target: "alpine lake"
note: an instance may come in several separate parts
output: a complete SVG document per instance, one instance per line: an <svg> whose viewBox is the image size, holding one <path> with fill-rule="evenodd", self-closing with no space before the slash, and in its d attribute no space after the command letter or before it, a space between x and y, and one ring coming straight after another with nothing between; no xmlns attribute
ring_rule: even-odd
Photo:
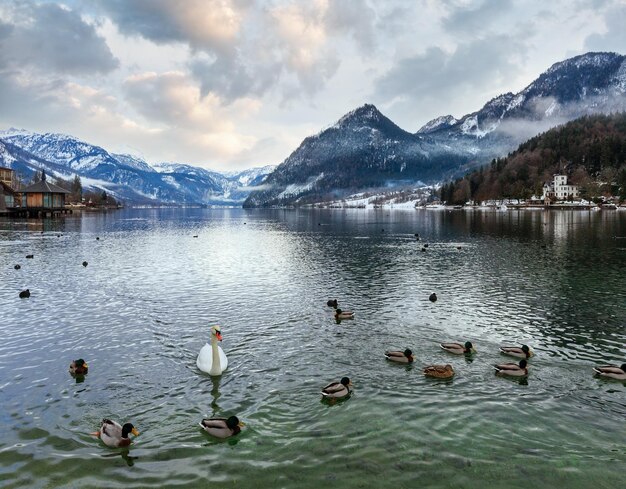
<svg viewBox="0 0 626 489"><path fill-rule="evenodd" d="M130 209L108 212L85 212L48 220L0 220L0 485L4 488L320 488L617 488L626 486L626 383L594 377L593 365L626 363L626 211L506 211L352 210ZM196 369L196 357L214 324L221 324L229 366L221 377L212 378ZM110 449L92 435L104 417L133 424L140 432L129 449ZM499 354L499 345L529 345L534 352L526 379L496 377L493 364L518 360ZM246 423L241 434L226 440L213 439L197 425L203 417L234 415ZM320 388L347 375L355 388L350 398L334 403L321 401ZM477 354L457 357L440 349L440 341L473 342ZM393 364L383 357L384 350L412 348L416 359L411 366ZM423 366L450 363L457 373L451 380L425 378ZM341 308L355 311L355 319L337 323L326 301L337 298ZM69 363L79 357L89 362L89 375L75 380L68 372ZM21 300L17 294L28 287L32 296Z"/></svg>

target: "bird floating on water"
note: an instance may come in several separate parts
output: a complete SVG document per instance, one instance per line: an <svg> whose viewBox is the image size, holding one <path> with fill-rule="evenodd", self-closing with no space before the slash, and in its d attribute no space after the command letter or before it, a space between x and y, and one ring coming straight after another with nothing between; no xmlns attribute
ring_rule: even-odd
<svg viewBox="0 0 626 489"><path fill-rule="evenodd" d="M501 353L511 356L519 358L529 359L530 357L534 356L534 354L527 345L522 345L522 347L515 347L501 346L500 349Z"/></svg>
<svg viewBox="0 0 626 489"><path fill-rule="evenodd" d="M619 366L621 367L611 365L599 366L593 368L595 373L602 377L609 378L617 380L626 380L626 363Z"/></svg>
<svg viewBox="0 0 626 489"><path fill-rule="evenodd" d="M220 438L228 438L241 432L241 428L246 425L239 420L237 416L231 416L228 418L204 418L199 424L202 428L204 430L211 435Z"/></svg>
<svg viewBox="0 0 626 489"><path fill-rule="evenodd" d="M100 430L91 434L98 437L102 440L104 444L110 447L125 447L131 445L131 439L127 436L131 433L136 436L140 434L135 427L131 423L127 423L122 426L117 422L107 419L103 419L101 423Z"/></svg>
<svg viewBox="0 0 626 489"><path fill-rule="evenodd" d="M27 254L25 258L28 259L33 259L34 257L34 255L32 254L28 255Z"/></svg>
<svg viewBox="0 0 626 489"><path fill-rule="evenodd" d="M330 384L323 388L321 393L324 398L342 398L348 396L352 391L352 383L348 377L343 377L339 382L335 382Z"/></svg>
<svg viewBox="0 0 626 489"><path fill-rule="evenodd" d="M468 341L463 344L459 343L440 343L441 348L451 353L458 354L466 354L477 353L473 346L471 342Z"/></svg>
<svg viewBox="0 0 626 489"><path fill-rule="evenodd" d="M219 376L227 369L228 363L228 359L220 346L218 346L218 341L222 341L221 328L218 324L210 328L210 341L203 346L200 351L196 362L198 369L212 376Z"/></svg>
<svg viewBox="0 0 626 489"><path fill-rule="evenodd" d="M354 319L354 312L350 311L342 311L344 310L338 308L335 312L335 319L341 320L346 319Z"/></svg>
<svg viewBox="0 0 626 489"><path fill-rule="evenodd" d="M523 359L517 364L513 363L506 363L493 365L498 374L520 377L521 376L528 376L527 360Z"/></svg>
<svg viewBox="0 0 626 489"><path fill-rule="evenodd" d="M82 263L83 267L87 267L88 266L88 262L87 261L83 261Z"/></svg>
<svg viewBox="0 0 626 489"><path fill-rule="evenodd" d="M19 297L22 298L29 298L31 294L30 293L29 289L24 289L26 290L22 290L19 294Z"/></svg>
<svg viewBox="0 0 626 489"><path fill-rule="evenodd" d="M72 361L69 367L70 374L75 375L86 375L88 372L88 365L83 358L76 360Z"/></svg>
<svg viewBox="0 0 626 489"><path fill-rule="evenodd" d="M385 351L384 355L385 355L386 359L394 362L403 363L414 363L414 357L412 352L410 349L406 349L403 351Z"/></svg>
<svg viewBox="0 0 626 489"><path fill-rule="evenodd" d="M448 364L444 365L433 365L424 367L423 371L424 375L431 377L447 379L453 377L455 373L451 365Z"/></svg>
<svg viewBox="0 0 626 489"><path fill-rule="evenodd" d="M18 264L17 263L14 267L15 270L17 270L21 269L21 266Z"/></svg>
<svg viewBox="0 0 626 489"><path fill-rule="evenodd" d="M436 293L431 293L429 297L429 301L434 302L438 301L437 300L437 296Z"/></svg>
<svg viewBox="0 0 626 489"><path fill-rule="evenodd" d="M336 309L337 309L338 305L338 303L337 299L333 299L335 300L329 300L327 301L327 305L328 307L332 307Z"/></svg>

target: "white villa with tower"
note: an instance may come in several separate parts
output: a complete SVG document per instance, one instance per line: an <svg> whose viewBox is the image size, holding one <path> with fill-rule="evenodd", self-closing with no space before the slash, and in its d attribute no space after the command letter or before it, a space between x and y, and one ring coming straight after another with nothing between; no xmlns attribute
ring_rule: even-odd
<svg viewBox="0 0 626 489"><path fill-rule="evenodd" d="M542 200L547 201L552 199L563 200L570 198L574 199L579 197L579 193L578 186L574 185L568 184L566 175L555 174L553 182L546 182L543 187Z"/></svg>

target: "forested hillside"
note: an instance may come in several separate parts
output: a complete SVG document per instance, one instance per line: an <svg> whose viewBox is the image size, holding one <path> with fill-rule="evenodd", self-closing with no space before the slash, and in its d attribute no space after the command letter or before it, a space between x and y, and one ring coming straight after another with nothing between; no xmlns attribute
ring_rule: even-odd
<svg viewBox="0 0 626 489"><path fill-rule="evenodd" d="M534 195L541 196L543 183L551 181L555 173L567 174L569 182L580 186L581 197L588 199L606 195L617 195L626 200L626 113L608 115L587 116L548 131L535 137L520 145L518 149L504 158L494 159L491 163L441 188L441 200L451 204L462 204L470 200L479 201L507 198L527 199Z"/></svg>

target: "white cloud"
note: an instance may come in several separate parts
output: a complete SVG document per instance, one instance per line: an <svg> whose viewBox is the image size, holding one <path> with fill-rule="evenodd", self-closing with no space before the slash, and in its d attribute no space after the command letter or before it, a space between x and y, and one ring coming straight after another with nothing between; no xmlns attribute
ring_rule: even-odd
<svg viewBox="0 0 626 489"><path fill-rule="evenodd" d="M375 102L399 126L413 131L432 118L449 113L458 117L480 108L487 100L507 91L519 91L553 63L588 50L624 50L626 7L623 0L578 0L574 5L568 0L514 2L509 0L420 0L416 2L360 0L184 0L93 0L84 3L71 0L29 0L0 3L0 126L66 132L114 151L134 149L150 161L176 161L223 169L281 163L306 136L313 134L364 102Z"/></svg>

